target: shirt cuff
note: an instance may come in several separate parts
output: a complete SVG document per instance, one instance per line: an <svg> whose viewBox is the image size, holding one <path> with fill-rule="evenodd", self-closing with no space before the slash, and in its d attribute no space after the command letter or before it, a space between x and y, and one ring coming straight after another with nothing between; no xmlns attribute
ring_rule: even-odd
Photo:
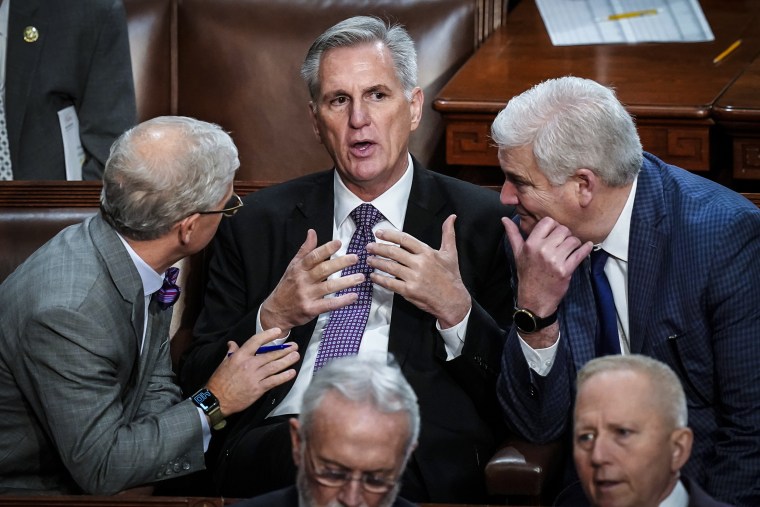
<svg viewBox="0 0 760 507"><path fill-rule="evenodd" d="M440 324L436 319L436 328L442 337L447 354L447 361L453 360L461 355L464 345L466 331L472 308L471 307L461 322L452 327L445 330L441 328Z"/></svg>
<svg viewBox="0 0 760 507"><path fill-rule="evenodd" d="M205 453L208 449L211 437L211 429L207 418L203 411L198 407L196 407L201 420L203 436L203 452Z"/></svg>
<svg viewBox="0 0 760 507"><path fill-rule="evenodd" d="M529 366L532 369L538 374L542 376L547 376L551 370L557 351L557 349L561 335L559 336L557 340L552 346L542 349L534 349L524 341L518 332L517 336L519 340L522 351Z"/></svg>
<svg viewBox="0 0 760 507"><path fill-rule="evenodd" d="M256 322L256 334L263 332L264 330L260 320L260 314L263 304L258 307ZM290 330L284 337L273 340L267 344L272 344L279 345L284 343L290 335Z"/></svg>

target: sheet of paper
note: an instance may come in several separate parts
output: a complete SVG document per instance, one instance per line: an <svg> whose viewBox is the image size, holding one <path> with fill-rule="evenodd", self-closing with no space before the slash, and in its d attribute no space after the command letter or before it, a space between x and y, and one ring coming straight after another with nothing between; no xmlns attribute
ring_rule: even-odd
<svg viewBox="0 0 760 507"><path fill-rule="evenodd" d="M710 41L714 39L711 29L697 0L535 0L553 44L557 46L618 43L657 42L687 42Z"/></svg>
<svg viewBox="0 0 760 507"><path fill-rule="evenodd" d="M79 134L79 128L78 117L74 106L72 105L58 111L59 120L63 142L65 163L66 167L66 179L70 181L77 181L82 180L82 168L85 158Z"/></svg>

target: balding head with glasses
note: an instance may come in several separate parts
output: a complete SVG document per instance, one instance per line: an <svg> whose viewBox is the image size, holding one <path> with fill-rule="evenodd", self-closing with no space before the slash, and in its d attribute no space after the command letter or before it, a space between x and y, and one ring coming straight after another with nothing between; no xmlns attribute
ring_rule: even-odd
<svg viewBox="0 0 760 507"><path fill-rule="evenodd" d="M243 507L287 506L314 507L401 507L414 505L398 496L403 471L412 452L416 448L419 431L419 409L416 395L396 364L389 364L384 354L380 357L361 358L349 357L334 359L317 373L305 393L300 418L290 420L293 456L298 469L296 486L280 490L249 500Z"/></svg>

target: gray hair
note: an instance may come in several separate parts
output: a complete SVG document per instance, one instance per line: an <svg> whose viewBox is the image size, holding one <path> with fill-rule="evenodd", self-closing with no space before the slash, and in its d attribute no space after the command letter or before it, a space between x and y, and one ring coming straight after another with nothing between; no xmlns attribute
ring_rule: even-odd
<svg viewBox="0 0 760 507"><path fill-rule="evenodd" d="M577 379L577 391L591 378L600 373L614 371L630 371L639 373L648 378L652 385L656 386L651 395L656 396L662 411L662 415L677 428L685 428L688 423L688 410L685 394L679 378L669 366L659 360L643 355L631 354L633 355L610 355L597 358L586 363L579 373Z"/></svg>
<svg viewBox="0 0 760 507"><path fill-rule="evenodd" d="M403 412L408 416L410 433L406 448L408 458L419 435L420 418L417 397L394 360L389 361L376 358L360 358L356 356L349 356L334 359L316 373L304 394L299 419L303 440L310 432L314 423L314 414L327 394L333 392L352 402L369 405L380 412L389 414Z"/></svg>
<svg viewBox="0 0 760 507"><path fill-rule="evenodd" d="M507 105L497 116L492 125L492 138L499 148L512 149L530 145L538 167L553 185L562 185L578 168L592 169L607 185L619 187L632 182L640 169L643 159L642 147L633 119L616 97L614 91L592 80L568 76L542 82L510 100Z"/></svg>
<svg viewBox="0 0 760 507"><path fill-rule="evenodd" d="M417 85L417 57L414 43L406 30L400 24L387 24L377 17L363 16L356 16L342 21L330 28L322 34L313 42L301 67L301 75L307 84L312 101L317 102L319 98L320 88L319 71L322 58L325 52L335 48L348 47L380 42L390 51L394 64L397 77L402 85L406 99L411 100L413 90Z"/></svg>
<svg viewBox="0 0 760 507"><path fill-rule="evenodd" d="M210 210L224 198L239 166L238 151L229 135L218 125L187 117L165 116L145 121L122 134L112 145L110 155L105 167L101 197L101 209L104 217L122 236L135 240L149 240L159 238L168 232L175 223L198 211Z"/></svg>

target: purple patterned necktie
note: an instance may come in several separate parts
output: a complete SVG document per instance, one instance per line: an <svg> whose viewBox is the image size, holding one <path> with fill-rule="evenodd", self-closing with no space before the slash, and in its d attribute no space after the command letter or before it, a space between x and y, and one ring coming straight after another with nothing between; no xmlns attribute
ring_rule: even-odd
<svg viewBox="0 0 760 507"><path fill-rule="evenodd" d="M164 310L172 306L177 300L180 294L180 288L176 283L180 269L175 267L169 267L165 273L164 281L162 286L155 294L156 299L159 306L163 310Z"/></svg>
<svg viewBox="0 0 760 507"><path fill-rule="evenodd" d="M331 359L344 356L357 354L367 321L372 301L372 283L369 277L372 270L366 263L367 257L366 245L374 240L372 229L384 216L370 204L364 203L353 210L350 214L356 225L356 230L350 241L347 251L348 254L356 254L359 259L357 263L344 269L340 276L346 276L358 273L364 273L366 277L365 281L358 285L338 292L337 296L355 291L358 295L357 302L333 311L325 328L319 346L314 367L315 373Z"/></svg>

